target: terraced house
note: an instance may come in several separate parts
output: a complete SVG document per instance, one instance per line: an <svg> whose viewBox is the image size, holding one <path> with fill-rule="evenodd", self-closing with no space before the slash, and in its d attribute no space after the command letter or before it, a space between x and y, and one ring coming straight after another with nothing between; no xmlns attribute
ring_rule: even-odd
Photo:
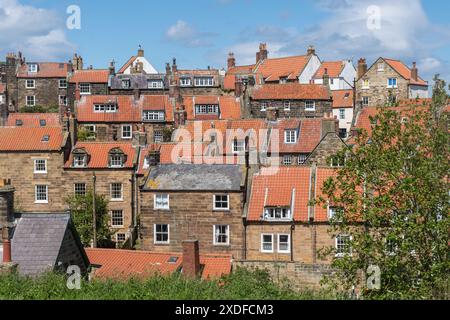
<svg viewBox="0 0 450 320"><path fill-rule="evenodd" d="M69 195L76 195L83 196L90 190L95 190L96 194L104 196L109 202L108 206L109 214L109 225L113 234L113 240L118 244L122 244L129 240L132 244L136 239L134 236L137 223L137 183L135 173L137 167L138 155L139 150L130 143L120 142L107 142L103 143L99 142L79 142L73 147L68 158L63 167L64 171L64 194Z"/></svg>

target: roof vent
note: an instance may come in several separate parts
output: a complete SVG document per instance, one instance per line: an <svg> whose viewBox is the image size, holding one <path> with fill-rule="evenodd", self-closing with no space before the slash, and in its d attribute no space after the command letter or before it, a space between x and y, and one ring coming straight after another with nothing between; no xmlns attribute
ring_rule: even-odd
<svg viewBox="0 0 450 320"><path fill-rule="evenodd" d="M168 259L168 263L173 264L174 264L178 261L179 257L173 256Z"/></svg>
<svg viewBox="0 0 450 320"><path fill-rule="evenodd" d="M23 121L19 119L17 119L16 122L16 126L22 126L23 125Z"/></svg>
<svg viewBox="0 0 450 320"><path fill-rule="evenodd" d="M45 135L43 136L41 141L44 142L49 142L50 136L49 135Z"/></svg>
<svg viewBox="0 0 450 320"><path fill-rule="evenodd" d="M46 120L45 119L41 119L39 122L41 127L45 127L46 125Z"/></svg>

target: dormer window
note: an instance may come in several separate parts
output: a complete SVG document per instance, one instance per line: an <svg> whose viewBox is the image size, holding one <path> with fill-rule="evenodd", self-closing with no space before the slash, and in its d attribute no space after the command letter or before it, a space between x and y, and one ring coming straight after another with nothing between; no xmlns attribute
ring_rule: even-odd
<svg viewBox="0 0 450 320"><path fill-rule="evenodd" d="M212 77L196 77L195 80L195 86L200 87L210 87L214 86L214 78Z"/></svg>
<svg viewBox="0 0 450 320"><path fill-rule="evenodd" d="M86 168L89 160L89 156L85 150L83 149L75 149L73 152L73 167L76 168Z"/></svg>
<svg viewBox="0 0 450 320"><path fill-rule="evenodd" d="M126 156L121 149L117 148L113 149L109 152L109 166L112 168L123 168L125 163L126 163L127 158Z"/></svg>
<svg viewBox="0 0 450 320"><path fill-rule="evenodd" d="M149 80L147 81L148 89L162 89L164 85L163 81L161 80Z"/></svg>
<svg viewBox="0 0 450 320"><path fill-rule="evenodd" d="M119 107L115 104L95 104L94 107L94 112L98 113L100 112L113 113L117 112L118 108Z"/></svg>
<svg viewBox="0 0 450 320"><path fill-rule="evenodd" d="M264 220L291 220L292 218L291 213L291 209L287 207L266 207L264 211Z"/></svg>
<svg viewBox="0 0 450 320"><path fill-rule="evenodd" d="M290 130L285 130L285 143L288 144L293 144L297 143L297 130L296 130L288 129Z"/></svg>
<svg viewBox="0 0 450 320"><path fill-rule="evenodd" d="M28 72L33 73L37 73L38 71L38 64L32 63L34 64L28 64Z"/></svg>
<svg viewBox="0 0 450 320"><path fill-rule="evenodd" d="M195 113L198 114L218 114L219 112L219 105L196 105L195 108Z"/></svg>
<svg viewBox="0 0 450 320"><path fill-rule="evenodd" d="M164 121L165 119L165 112L163 111L144 111L143 114L143 121Z"/></svg>
<svg viewBox="0 0 450 320"><path fill-rule="evenodd" d="M16 122L16 126L23 126L23 121L19 119L17 119Z"/></svg>
<svg viewBox="0 0 450 320"><path fill-rule="evenodd" d="M83 95L90 95L91 93L91 84L89 83L80 83L79 86L80 94Z"/></svg>
<svg viewBox="0 0 450 320"><path fill-rule="evenodd" d="M131 88L131 80L129 79L126 79L122 80L122 87L123 89L127 89Z"/></svg>
<svg viewBox="0 0 450 320"><path fill-rule="evenodd" d="M41 140L43 142L49 142L50 136L48 135L44 135Z"/></svg>
<svg viewBox="0 0 450 320"><path fill-rule="evenodd" d="M44 119L42 119L38 122L40 122L40 126L43 127L47 126L46 125L46 120Z"/></svg>
<svg viewBox="0 0 450 320"><path fill-rule="evenodd" d="M180 81L180 85L186 87L186 86L190 86L192 85L191 78L181 78Z"/></svg>

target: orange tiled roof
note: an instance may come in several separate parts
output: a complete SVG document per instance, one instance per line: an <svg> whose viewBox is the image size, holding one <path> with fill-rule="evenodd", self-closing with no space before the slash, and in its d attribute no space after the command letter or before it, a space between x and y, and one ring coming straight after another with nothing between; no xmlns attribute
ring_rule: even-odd
<svg viewBox="0 0 450 320"><path fill-rule="evenodd" d="M313 77L313 79L321 79L325 73L325 69L327 69L327 72L330 78L335 78L339 77L345 65L342 61L330 61L328 62L323 62L322 64Z"/></svg>
<svg viewBox="0 0 450 320"><path fill-rule="evenodd" d="M256 87L253 93L251 98L255 100L305 100L309 99L318 100L327 100L331 99L331 95L327 87L322 85L312 84L286 83L288 84L267 84Z"/></svg>
<svg viewBox="0 0 450 320"><path fill-rule="evenodd" d="M255 65L249 65L247 66L237 66L229 69L226 74L224 78L224 89L227 90L235 90L236 75L245 75L252 74L254 69Z"/></svg>
<svg viewBox="0 0 450 320"><path fill-rule="evenodd" d="M182 254L178 253L162 253L142 251L121 250L109 249L96 249L86 248L86 252L91 264L100 266L95 272L95 277L106 279L128 279L133 277L140 278L150 277L155 274L167 275L178 271L182 268L183 260ZM220 278L223 275L227 275L231 273L231 255L218 255L206 254L200 256L200 264L204 265L202 276L203 280ZM176 262L170 264L169 259L174 257L178 258Z"/></svg>
<svg viewBox="0 0 450 320"><path fill-rule="evenodd" d="M272 129L279 129L279 153L284 154L293 154L300 153L304 154L311 153L315 149L322 139L322 119L319 118L315 119L280 119ZM297 143L293 144L286 144L284 140L284 132L288 129L294 129L298 130L298 136Z"/></svg>
<svg viewBox="0 0 450 320"><path fill-rule="evenodd" d="M387 63L398 73L405 79L410 81L411 84L420 85L428 85L426 81L425 81L419 77L418 77L417 81L411 78L411 69L408 67L402 62L398 60L389 59L385 59L383 60Z"/></svg>
<svg viewBox="0 0 450 320"><path fill-rule="evenodd" d="M18 78L66 78L70 70L69 64L65 63L60 63L46 62L44 63L38 63L38 71L34 73L28 72L28 64L24 64L20 66L17 75Z"/></svg>
<svg viewBox="0 0 450 320"><path fill-rule="evenodd" d="M239 99L231 96L183 96L183 104L185 108L187 115L187 120L219 120L218 116L212 115L195 115L195 105L200 104L219 104L220 112L220 119L224 120L231 119L241 119L241 108Z"/></svg>
<svg viewBox="0 0 450 320"><path fill-rule="evenodd" d="M333 108L348 108L353 107L353 97L354 95L353 90L338 90L336 91L332 91L333 103Z"/></svg>
<svg viewBox="0 0 450 320"><path fill-rule="evenodd" d="M134 167L134 160L136 156L137 151L135 147L133 147L132 143L118 142L78 142L76 146L72 149L84 149L90 157L90 160L87 166L88 169L97 169L108 168L109 157L109 152L113 149L118 148L122 150L127 157L126 163L124 164L123 168L130 169ZM65 165L65 168L71 168L73 163L73 154L71 154L68 160Z"/></svg>
<svg viewBox="0 0 450 320"><path fill-rule="evenodd" d="M323 191L323 187L324 183L327 179L336 175L336 170L329 168L324 168L318 167L316 173L316 200L320 197L324 196ZM320 222L328 222L328 209L323 207L324 206L318 204L315 206L314 217L315 221Z"/></svg>
<svg viewBox="0 0 450 320"><path fill-rule="evenodd" d="M109 77L109 70L78 70L73 73L69 80L70 83L108 83Z"/></svg>
<svg viewBox="0 0 450 320"><path fill-rule="evenodd" d="M102 95L98 96L88 95L86 96L82 96L76 107L77 119L80 122L114 122L118 123L131 122L142 122L142 111L139 105L134 100L134 96L129 95L127 96L110 96ZM94 104L106 104L109 103L113 103L118 105L118 111L109 113L105 112L94 112Z"/></svg>
<svg viewBox="0 0 450 320"><path fill-rule="evenodd" d="M60 151L65 137L62 127L4 127L0 129L0 151ZM43 141L44 135L49 137L48 141Z"/></svg>
<svg viewBox="0 0 450 320"><path fill-rule="evenodd" d="M137 56L132 56L120 69L117 73L120 74L124 73L127 68L134 63L134 62L137 58Z"/></svg>
<svg viewBox="0 0 450 320"><path fill-rule="evenodd" d="M60 115L57 113L12 113L9 114L6 126L16 126L18 120L21 120L22 122L21 126L26 127L40 127L41 125L40 121L45 119L46 124L45 126L49 127L56 126L60 126Z"/></svg>
<svg viewBox="0 0 450 320"><path fill-rule="evenodd" d="M256 67L255 73L259 74L267 82L276 81L278 82L281 78L285 77L289 80L293 80L298 79L298 77L302 72L310 60L310 56L294 56L290 57L267 59L265 60Z"/></svg>
<svg viewBox="0 0 450 320"><path fill-rule="evenodd" d="M247 220L252 221L261 221L266 206L273 206L290 207L293 203L293 216L296 221L308 221L308 208L311 173L311 169L307 167L281 167L277 168L263 168L260 173L254 175L249 204Z"/></svg>

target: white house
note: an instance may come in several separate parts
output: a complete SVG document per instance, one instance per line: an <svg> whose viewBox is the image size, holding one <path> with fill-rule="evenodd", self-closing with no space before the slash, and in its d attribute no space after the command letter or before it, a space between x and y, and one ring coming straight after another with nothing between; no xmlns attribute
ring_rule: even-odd
<svg viewBox="0 0 450 320"><path fill-rule="evenodd" d="M330 90L334 91L337 90L348 90L353 88L353 83L357 76L357 72L351 60L345 60L341 61L335 61L323 62L321 65L312 77L314 84L323 84L323 78L325 74L328 74L330 87Z"/></svg>
<svg viewBox="0 0 450 320"><path fill-rule="evenodd" d="M130 74L135 73L154 74L158 74L158 72L153 66L144 56L144 50L140 48L138 52L137 56L132 56L121 68L117 73L118 74Z"/></svg>

